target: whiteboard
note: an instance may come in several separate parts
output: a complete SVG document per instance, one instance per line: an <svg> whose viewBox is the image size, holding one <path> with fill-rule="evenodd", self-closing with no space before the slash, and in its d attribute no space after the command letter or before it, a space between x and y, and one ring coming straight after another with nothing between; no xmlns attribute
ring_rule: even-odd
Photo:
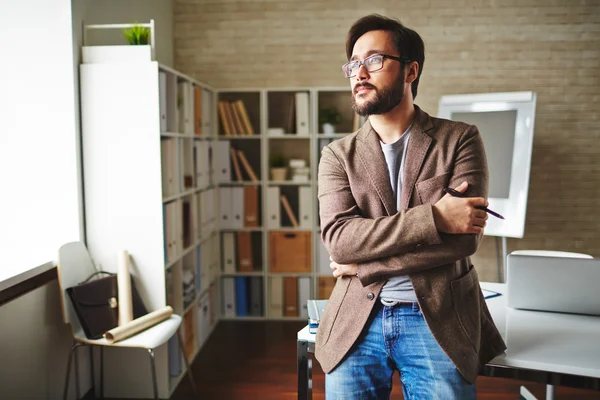
<svg viewBox="0 0 600 400"><path fill-rule="evenodd" d="M484 234L491 236L522 238L524 235L533 142L536 96L535 92L513 92L505 93L470 94L462 95L445 95L440 98L438 117L458 121L477 126L483 141L489 169L489 190L488 194L489 208L505 217L504 221L489 215Z"/></svg>

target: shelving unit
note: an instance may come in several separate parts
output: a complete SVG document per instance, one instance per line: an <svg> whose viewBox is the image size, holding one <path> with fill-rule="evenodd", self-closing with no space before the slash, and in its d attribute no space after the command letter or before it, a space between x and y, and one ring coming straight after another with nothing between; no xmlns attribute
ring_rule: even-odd
<svg viewBox="0 0 600 400"><path fill-rule="evenodd" d="M296 88L274 89L235 89L219 90L217 103L226 105L217 107L219 141L228 141L231 147L241 148L260 179L256 182L237 181L233 159L230 160L228 173L219 185L221 196L231 197L228 187L255 185L259 188L259 205L256 211L262 213L262 224L252 229L253 234L260 234L260 242L253 240L253 251L262 251L262 264L250 272L244 272L237 268L236 245L231 243L235 234L249 230L241 226L220 231L223 253L223 263L222 295L223 313L225 319L303 319L307 318L306 299L328 298L335 282L329 270L329 256L321 243L318 213L317 186L317 171L321 147L354 131L365 120L355 117L351 107L351 93L349 88ZM259 317L248 317L246 310L257 295L250 293L254 289L236 287L231 277L262 277L261 293L263 314ZM289 168L286 178L274 180L270 173L270 162L276 157L282 157L286 160L304 160L297 165L301 170L294 181ZM318 122L319 110L333 107L339 111L340 120L336 127L338 133L324 134ZM235 122L241 119L240 102L253 125L253 134L249 135L243 124ZM281 194L285 196L293 217L289 217L286 208L280 198ZM222 211L221 227L227 217ZM243 204L237 204L238 211L245 208ZM227 104L237 104L227 111ZM247 298L245 306L239 297Z"/></svg>
<svg viewBox="0 0 600 400"><path fill-rule="evenodd" d="M95 59L95 63L81 64L80 73L84 183L87 245L94 262L107 271L116 272L117 255L120 250L127 250L131 257L134 281L149 311L169 305L183 318L182 327L183 346L191 363L205 343L220 316L220 253L218 227L219 204L215 152L216 143L215 104L216 93L214 89L179 72L150 60L130 62ZM152 398L151 373L139 365L148 365L146 352L109 348L105 352L106 397L125 398ZM169 398L186 372L175 334L168 344L156 350L155 357L159 394L161 398Z"/></svg>

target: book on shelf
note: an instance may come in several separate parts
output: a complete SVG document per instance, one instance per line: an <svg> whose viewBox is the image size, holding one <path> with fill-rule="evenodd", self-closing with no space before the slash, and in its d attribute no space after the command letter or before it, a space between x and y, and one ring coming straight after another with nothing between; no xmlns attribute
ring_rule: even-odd
<svg viewBox="0 0 600 400"><path fill-rule="evenodd" d="M286 196L284 195L280 195L280 200L283 206L285 211L289 218L293 227L297 229L299 225L297 220L292 210L289 202Z"/></svg>
<svg viewBox="0 0 600 400"><path fill-rule="evenodd" d="M254 135L255 133L253 126L251 122L245 105L242 100L228 101L222 100L218 102L218 112L223 128L223 132L225 136L241 136Z"/></svg>
<svg viewBox="0 0 600 400"><path fill-rule="evenodd" d="M257 176L242 150L236 150L239 160L250 178L252 182L257 182L259 181Z"/></svg>
<svg viewBox="0 0 600 400"><path fill-rule="evenodd" d="M240 182L244 180L243 179L236 151L236 149L232 147L230 149L230 156L234 167L235 177L236 175L236 180Z"/></svg>

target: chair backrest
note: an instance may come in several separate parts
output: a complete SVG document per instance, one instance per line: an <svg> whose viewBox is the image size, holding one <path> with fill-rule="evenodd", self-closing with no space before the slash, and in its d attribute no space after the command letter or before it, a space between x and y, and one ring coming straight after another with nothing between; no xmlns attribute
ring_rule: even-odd
<svg viewBox="0 0 600 400"><path fill-rule="evenodd" d="M84 243L80 242L70 242L60 247L58 256L57 269L58 281L60 290L63 319L66 324L70 324L75 333L80 330L80 323L71 301L66 291L67 288L74 286L86 280L90 275L96 271L90 255Z"/></svg>

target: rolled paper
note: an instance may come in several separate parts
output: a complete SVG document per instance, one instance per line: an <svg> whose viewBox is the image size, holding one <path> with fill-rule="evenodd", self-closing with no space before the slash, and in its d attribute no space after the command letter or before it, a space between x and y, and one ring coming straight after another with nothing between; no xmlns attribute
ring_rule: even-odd
<svg viewBox="0 0 600 400"><path fill-rule="evenodd" d="M112 329L108 331L104 334L104 338L111 344L125 339L153 326L169 318L173 313L173 309L169 305L147 314L134 320L133 320L126 324Z"/></svg>
<svg viewBox="0 0 600 400"><path fill-rule="evenodd" d="M133 307L132 303L131 280L129 269L129 255L127 251L124 250L118 253L117 287L118 285L118 314L119 326L125 325L133 320Z"/></svg>

